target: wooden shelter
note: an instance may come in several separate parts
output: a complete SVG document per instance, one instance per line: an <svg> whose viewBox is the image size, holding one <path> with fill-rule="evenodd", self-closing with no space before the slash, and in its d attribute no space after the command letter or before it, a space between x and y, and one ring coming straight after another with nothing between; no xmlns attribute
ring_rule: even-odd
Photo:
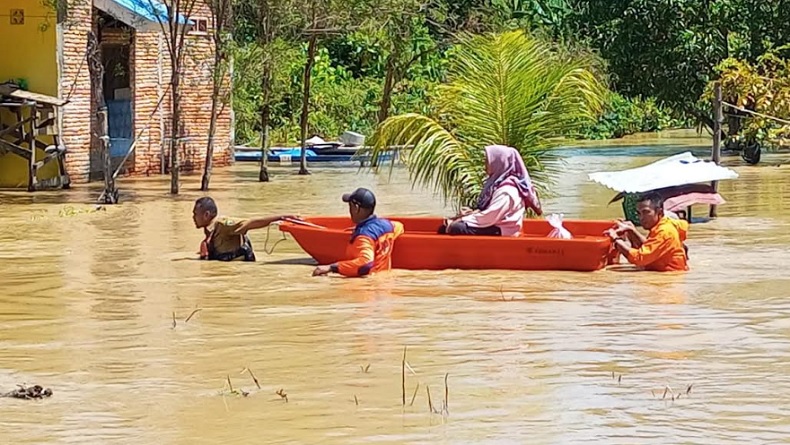
<svg viewBox="0 0 790 445"><path fill-rule="evenodd" d="M27 190L31 191L49 188L68 188L70 181L65 169L65 148L60 143L60 136L57 131L58 114L65 101L49 96L21 90L17 85L3 83L0 87L0 155L13 155L23 159L28 168ZM46 136L52 143L47 143L42 136ZM45 172L48 166L51 172Z"/></svg>

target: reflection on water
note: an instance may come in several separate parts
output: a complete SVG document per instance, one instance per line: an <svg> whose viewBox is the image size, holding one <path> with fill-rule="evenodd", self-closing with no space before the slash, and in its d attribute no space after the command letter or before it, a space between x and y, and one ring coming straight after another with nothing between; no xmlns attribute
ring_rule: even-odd
<svg viewBox="0 0 790 445"><path fill-rule="evenodd" d="M99 212L77 213L97 190L83 187L66 193L1 194L4 228L0 236L0 391L12 390L16 383L41 384L54 389L53 398L41 402L0 399L0 437L3 443L339 443L589 443L614 444L715 443L780 443L790 436L790 379L782 366L790 357L790 303L787 299L790 229L788 167L746 167L735 158L725 159L742 177L720 185L727 204L719 209L720 219L691 227L689 244L692 270L687 274L654 274L612 270L593 273L533 272L396 271L365 280L309 277L312 267L293 240L280 243L270 257L263 253L267 231L251 234L260 258L257 264L200 262L193 259L202 235L192 226L190 210L200 178L186 178L182 197L169 198L166 178L123 180L124 204ZM315 166L310 177L292 175L293 168L277 168L273 183L258 184L255 166L243 165L215 174L213 192L222 213L237 216L277 213L343 214L340 193L365 185L378 192L381 214L442 214L448 210L429 193L411 188L402 172L374 177L349 168ZM554 198L546 199L546 210L566 213L566 218L609 218L621 215L620 205L605 205L615 193L587 180L586 173L635 167L686 149L670 142L656 149L571 149ZM420 383L413 406L401 407L401 355L405 344L414 374L407 377L407 403ZM434 405L442 405L445 373L449 373L449 418L428 414L425 386L430 385ZM227 377L250 397L220 396ZM254 371L263 388L258 391L248 374L239 374L247 366ZM667 385L682 397L660 399ZM287 404L275 392L281 388L289 395ZM282 236L272 229L268 246ZM203 308L187 323L183 322L195 308Z"/></svg>

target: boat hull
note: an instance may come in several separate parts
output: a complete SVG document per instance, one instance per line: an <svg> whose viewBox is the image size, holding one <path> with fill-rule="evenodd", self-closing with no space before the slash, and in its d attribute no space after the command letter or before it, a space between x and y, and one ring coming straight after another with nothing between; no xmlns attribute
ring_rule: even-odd
<svg viewBox="0 0 790 445"><path fill-rule="evenodd" d="M566 240L546 237L553 228L544 220L525 220L522 235L518 237L455 236L435 234L442 222L440 218L390 217L389 219L403 223L406 232L395 242L392 260L394 269L433 270L454 269L477 270L489 269L594 271L604 268L616 255L611 240L601 234L613 225L615 221L596 221L566 220L563 225L574 235L574 239ZM310 223L321 227L285 222L280 225L280 230L291 234L302 249L321 264L328 264L347 259L346 252L353 224L348 217L317 217L305 219Z"/></svg>

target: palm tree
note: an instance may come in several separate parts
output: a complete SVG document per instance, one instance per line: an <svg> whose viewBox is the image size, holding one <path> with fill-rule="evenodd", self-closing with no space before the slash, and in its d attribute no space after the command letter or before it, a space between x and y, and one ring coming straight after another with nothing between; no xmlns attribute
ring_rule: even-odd
<svg viewBox="0 0 790 445"><path fill-rule="evenodd" d="M408 147L408 152L400 154L409 172L412 183L429 187L439 192L447 201L459 206L472 204L479 193L484 177L484 146L494 144L509 145L519 150L537 188L546 193L559 167L558 159L552 151L567 136L575 135L582 125L595 118L601 111L607 90L599 70L599 59L587 53L569 50L549 41L535 38L518 30L494 35L463 37L450 54L451 66L448 72L448 83L439 86L434 116L410 113L391 117L381 124L372 138L371 165L378 165L380 155L394 147Z"/></svg>

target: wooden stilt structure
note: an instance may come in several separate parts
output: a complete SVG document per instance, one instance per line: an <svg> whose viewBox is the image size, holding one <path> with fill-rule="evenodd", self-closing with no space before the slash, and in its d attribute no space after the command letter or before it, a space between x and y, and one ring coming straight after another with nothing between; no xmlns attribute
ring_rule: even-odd
<svg viewBox="0 0 790 445"><path fill-rule="evenodd" d="M69 178L65 170L65 149L60 142L57 120L59 109L66 102L53 97L22 90L11 84L2 84L0 88L0 111L5 110L10 111L3 116L12 115L15 119L14 123L0 118L0 154L10 153L23 158L27 164L27 191L55 188L68 188L70 183ZM40 179L37 171L51 162L58 162L58 175L52 178ZM42 140L41 136L52 137L52 145L48 144ZM37 149L44 150L44 157L37 156Z"/></svg>

